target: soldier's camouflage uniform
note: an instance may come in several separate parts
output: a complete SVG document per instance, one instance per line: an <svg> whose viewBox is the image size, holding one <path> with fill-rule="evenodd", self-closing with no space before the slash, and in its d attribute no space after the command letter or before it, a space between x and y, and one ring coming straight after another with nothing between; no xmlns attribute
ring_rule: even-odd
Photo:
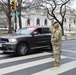
<svg viewBox="0 0 76 75"><path fill-rule="evenodd" d="M56 29L52 27L50 30L51 34L51 40L53 38L53 34L55 30Z"/></svg>
<svg viewBox="0 0 76 75"><path fill-rule="evenodd" d="M50 28L51 36L51 44L52 42L53 34L55 30L56 29L52 26L51 30ZM54 52L50 55L53 57L54 57ZM52 49L53 51L53 47L52 45Z"/></svg>
<svg viewBox="0 0 76 75"><path fill-rule="evenodd" d="M58 28L56 29L55 29L51 39L52 40L53 50L54 54L55 62L60 62L60 58L61 50L61 46L62 34L62 30Z"/></svg>

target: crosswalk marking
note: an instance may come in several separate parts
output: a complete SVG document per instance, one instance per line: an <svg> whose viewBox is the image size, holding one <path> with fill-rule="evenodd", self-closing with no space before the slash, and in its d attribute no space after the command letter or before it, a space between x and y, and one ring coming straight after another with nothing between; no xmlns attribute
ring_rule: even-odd
<svg viewBox="0 0 76 75"><path fill-rule="evenodd" d="M76 53L76 51L74 51L62 49L62 51L74 53ZM74 59L76 59L76 58L68 56L67 57L67 58Z"/></svg>
<svg viewBox="0 0 76 75"><path fill-rule="evenodd" d="M4 52L0 50L0 53L2 53Z"/></svg>
<svg viewBox="0 0 76 75"><path fill-rule="evenodd" d="M49 74L53 75L57 75L66 71L70 70L74 68L76 68L76 61L73 61L62 65L59 67L54 67L40 72L32 74L33 75L44 75L42 74L47 75L51 75Z"/></svg>
<svg viewBox="0 0 76 75"><path fill-rule="evenodd" d="M76 58L67 56L67 58L74 59L76 60Z"/></svg>
<svg viewBox="0 0 76 75"><path fill-rule="evenodd" d="M0 58L8 56L9 55L3 55L5 54L1 55L0 54Z"/></svg>
<svg viewBox="0 0 76 75"><path fill-rule="evenodd" d="M54 59L50 57L51 55L52 54L48 52L44 52L42 53L34 54L25 56L17 57L10 58L9 59L10 55L7 55L1 54L0 57L1 58L0 63L1 66L0 67L1 68L0 71L0 75L6 74L10 73L8 74L16 72L20 70L24 70L22 69L27 70L28 68L31 69L29 68L34 68L34 67L46 64L50 63L54 61ZM61 56L61 60L62 58L64 60L68 58L69 59L74 59L70 61L63 64L62 63L60 67L51 67L44 69L39 70L36 72L29 73L32 75L51 75L49 74L53 75L57 75L66 71L70 70L74 68L76 68L76 64L75 66L76 62L75 58L76 60L76 58L65 56ZM5 57L7 56L9 58L3 59L2 60L2 56L4 58ZM29 61L31 59L31 61L26 62L26 63L24 62L28 59ZM32 60L32 57L34 59L35 57L36 60ZM17 61L19 61L22 63L17 63ZM61 50L66 51L64 49ZM70 51L73 53L76 53L74 52ZM67 52L69 52L68 49ZM8 64L12 64L10 65L8 65ZM20 61L22 61L23 59L23 62ZM18 64L13 64L16 63ZM7 65L6 67L6 63ZM40 58L37 58L38 57Z"/></svg>
<svg viewBox="0 0 76 75"><path fill-rule="evenodd" d="M74 51L62 49L62 51L70 52L75 53L76 53L76 51Z"/></svg>
<svg viewBox="0 0 76 75"><path fill-rule="evenodd" d="M5 57L10 55L7 55L0 53L0 58Z"/></svg>
<svg viewBox="0 0 76 75"><path fill-rule="evenodd" d="M22 69L23 69L37 65L38 65L49 62L54 61L54 59L46 58L48 59L43 59L36 61L27 63L21 64L14 66L4 68L0 69L0 74L4 74L8 73ZM43 63L43 61L44 61L44 62Z"/></svg>
<svg viewBox="0 0 76 75"><path fill-rule="evenodd" d="M26 63L17 65L4 68L0 69L0 74L4 74L16 71L23 69L24 69L35 66L46 63L54 61L54 59L49 57L50 58L45 59L41 59L36 61ZM62 60L63 59L67 57L62 56Z"/></svg>
<svg viewBox="0 0 76 75"><path fill-rule="evenodd" d="M7 63L20 60L32 58L42 56L44 56L52 53L43 52L45 53L42 53L36 54L25 56L19 57L6 59L0 60L0 64Z"/></svg>

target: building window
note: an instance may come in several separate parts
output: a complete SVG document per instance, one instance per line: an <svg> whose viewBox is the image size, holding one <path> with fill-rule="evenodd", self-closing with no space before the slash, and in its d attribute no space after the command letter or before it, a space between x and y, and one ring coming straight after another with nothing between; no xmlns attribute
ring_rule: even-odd
<svg viewBox="0 0 76 75"><path fill-rule="evenodd" d="M64 18L65 24L66 22L66 18Z"/></svg>
<svg viewBox="0 0 76 75"><path fill-rule="evenodd" d="M72 21L70 17L69 19L69 23L70 25Z"/></svg>
<svg viewBox="0 0 76 75"><path fill-rule="evenodd" d="M44 25L47 26L47 19L44 20Z"/></svg>
<svg viewBox="0 0 76 75"><path fill-rule="evenodd" d="M27 19L27 26L31 25L30 24L30 19Z"/></svg>
<svg viewBox="0 0 76 75"><path fill-rule="evenodd" d="M75 23L75 18L74 20L74 25Z"/></svg>
<svg viewBox="0 0 76 75"><path fill-rule="evenodd" d="M37 10L36 13L41 13L41 11Z"/></svg>
<svg viewBox="0 0 76 75"><path fill-rule="evenodd" d="M37 19L37 25L40 25L40 19Z"/></svg>
<svg viewBox="0 0 76 75"><path fill-rule="evenodd" d="M72 20L73 19L69 18L69 31L71 31L71 24Z"/></svg>

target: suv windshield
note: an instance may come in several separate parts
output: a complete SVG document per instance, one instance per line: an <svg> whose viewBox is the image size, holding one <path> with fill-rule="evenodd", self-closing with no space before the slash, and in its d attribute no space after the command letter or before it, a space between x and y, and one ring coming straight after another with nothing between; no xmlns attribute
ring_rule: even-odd
<svg viewBox="0 0 76 75"><path fill-rule="evenodd" d="M33 28L22 28L24 29L20 29L15 33L18 34L29 34L35 29Z"/></svg>

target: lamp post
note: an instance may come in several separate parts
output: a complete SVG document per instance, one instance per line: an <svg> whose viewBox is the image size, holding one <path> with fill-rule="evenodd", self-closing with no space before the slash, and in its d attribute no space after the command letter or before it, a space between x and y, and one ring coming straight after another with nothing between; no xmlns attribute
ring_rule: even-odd
<svg viewBox="0 0 76 75"><path fill-rule="evenodd" d="M16 10L15 12L15 19L14 17L15 23L15 27L14 31L16 32L17 26L17 21Z"/></svg>

